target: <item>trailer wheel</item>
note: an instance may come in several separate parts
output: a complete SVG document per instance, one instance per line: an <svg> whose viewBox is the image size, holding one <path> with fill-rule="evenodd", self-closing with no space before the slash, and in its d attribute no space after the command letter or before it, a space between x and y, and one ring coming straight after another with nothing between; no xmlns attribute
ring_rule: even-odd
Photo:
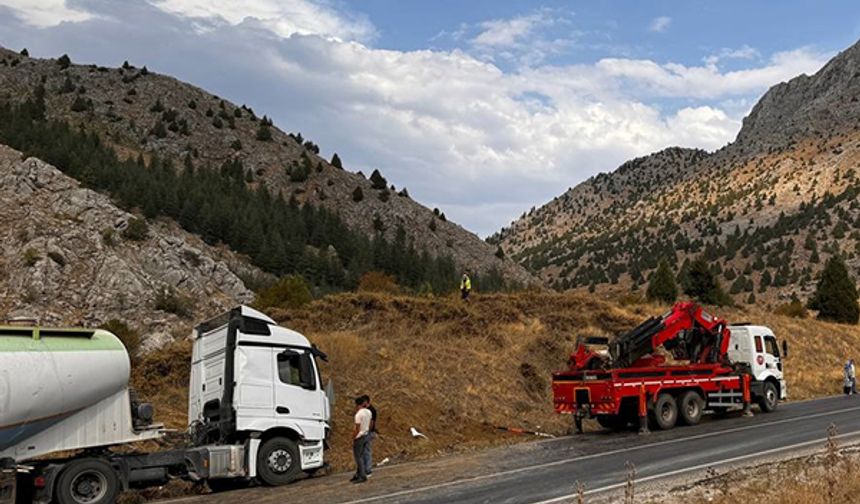
<svg viewBox="0 0 860 504"><path fill-rule="evenodd" d="M108 464L102 460L90 458L71 461L62 471L57 481L56 494L59 504L111 504L115 502L120 491L120 482L115 470Z"/></svg>
<svg viewBox="0 0 860 504"><path fill-rule="evenodd" d="M257 472L263 483L272 486L276 486L288 484L295 480L301 471L299 451L295 442L287 438L281 437L275 437L263 442L259 449L257 459Z"/></svg>
<svg viewBox="0 0 860 504"><path fill-rule="evenodd" d="M759 406L762 412L769 413L775 410L778 404L778 394L776 386L771 381L765 381L763 388L763 394L758 401Z"/></svg>
<svg viewBox="0 0 860 504"><path fill-rule="evenodd" d="M652 411L652 418L655 425L662 430L667 430L673 428L676 424L678 417L678 408L677 403L673 396L667 393L663 393L659 395Z"/></svg>
<svg viewBox="0 0 860 504"><path fill-rule="evenodd" d="M704 401L699 393L693 390L689 390L681 395L679 412L681 421L686 425L692 426L698 424L701 420L704 407Z"/></svg>

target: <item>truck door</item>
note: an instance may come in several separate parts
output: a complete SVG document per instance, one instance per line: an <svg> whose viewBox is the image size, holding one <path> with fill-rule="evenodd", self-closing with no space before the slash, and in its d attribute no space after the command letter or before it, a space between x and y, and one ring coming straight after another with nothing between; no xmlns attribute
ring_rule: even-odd
<svg viewBox="0 0 860 504"><path fill-rule="evenodd" d="M764 355L765 359L765 365L766 369L778 377L782 377L782 366L779 348L775 336L769 335L765 335L764 338L765 349L766 351Z"/></svg>
<svg viewBox="0 0 860 504"><path fill-rule="evenodd" d="M320 422L324 420L324 412L322 400L324 393L320 390L318 377L313 357L307 349L286 349L274 348L272 361L274 366L275 398L275 419L284 418L311 420Z"/></svg>

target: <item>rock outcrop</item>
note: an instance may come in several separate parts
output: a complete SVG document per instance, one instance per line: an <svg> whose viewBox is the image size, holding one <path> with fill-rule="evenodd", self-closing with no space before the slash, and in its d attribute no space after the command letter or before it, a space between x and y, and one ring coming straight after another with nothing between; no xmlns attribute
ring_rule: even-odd
<svg viewBox="0 0 860 504"><path fill-rule="evenodd" d="M252 272L252 268L228 251L210 246L169 222L150 224L147 238L136 240L125 237L123 232L135 216L118 208L105 196L85 188L53 167L35 158L24 159L20 152L0 145L0 320L17 317L37 318L44 325L66 324L96 326L116 318L139 330L147 346L157 345L173 334L184 333L192 323L241 303L253 301L253 294L233 270Z"/></svg>

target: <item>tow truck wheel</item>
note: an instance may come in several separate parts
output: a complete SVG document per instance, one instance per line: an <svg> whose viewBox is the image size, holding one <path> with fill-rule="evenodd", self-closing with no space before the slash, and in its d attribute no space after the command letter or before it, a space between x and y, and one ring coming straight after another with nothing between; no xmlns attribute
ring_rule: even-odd
<svg viewBox="0 0 860 504"><path fill-rule="evenodd" d="M765 381L763 388L763 394L758 401L759 406L762 412L767 413L774 411L777 407L778 401L778 394L776 386L771 381Z"/></svg>
<svg viewBox="0 0 860 504"><path fill-rule="evenodd" d="M283 437L274 437L262 443L259 449L257 459L257 472L259 477L265 485L275 486L284 485L290 483L296 479L301 471L298 447L294 441Z"/></svg>
<svg viewBox="0 0 860 504"><path fill-rule="evenodd" d="M57 482L56 493L58 504L111 504L115 502L120 491L120 484L118 476L113 468L102 460L91 458L72 461L61 471Z"/></svg>
<svg viewBox="0 0 860 504"><path fill-rule="evenodd" d="M654 424L661 430L667 430L673 428L676 424L678 417L678 408L677 403L674 397L666 392L659 395L652 411L652 419Z"/></svg>
<svg viewBox="0 0 860 504"><path fill-rule="evenodd" d="M704 401L697 391L689 390L681 395L679 412L681 421L686 425L695 425L699 423L702 417L704 406Z"/></svg>

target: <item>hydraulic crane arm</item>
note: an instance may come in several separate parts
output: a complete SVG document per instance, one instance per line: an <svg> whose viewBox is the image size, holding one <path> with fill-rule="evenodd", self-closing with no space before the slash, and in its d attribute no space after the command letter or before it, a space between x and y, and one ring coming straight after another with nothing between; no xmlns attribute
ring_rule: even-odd
<svg viewBox="0 0 860 504"><path fill-rule="evenodd" d="M632 330L616 338L610 347L610 351L614 367L628 367L655 351L660 346L696 363L717 362L726 354L729 343L729 333L726 322L708 313L699 305L689 302L676 303L671 310L659 317L650 318Z"/></svg>

